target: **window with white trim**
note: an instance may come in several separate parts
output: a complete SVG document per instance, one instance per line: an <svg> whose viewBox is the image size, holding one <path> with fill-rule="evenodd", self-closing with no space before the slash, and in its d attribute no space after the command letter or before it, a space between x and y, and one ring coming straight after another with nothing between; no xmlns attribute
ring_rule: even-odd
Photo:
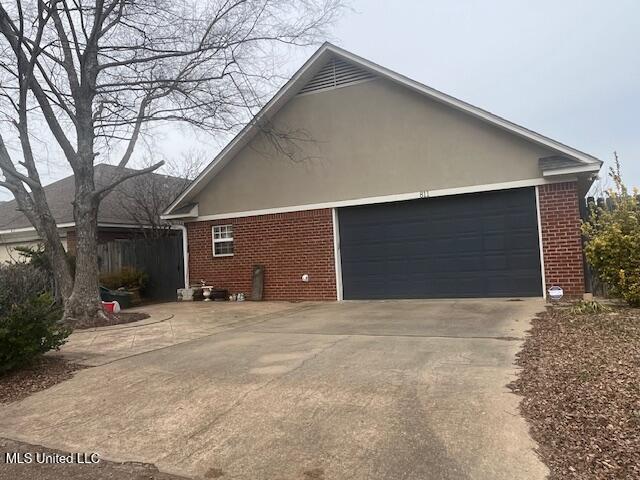
<svg viewBox="0 0 640 480"><path fill-rule="evenodd" d="M214 257L227 256L231 256L234 254L233 231L233 225L219 225L212 227L213 249L213 253Z"/></svg>

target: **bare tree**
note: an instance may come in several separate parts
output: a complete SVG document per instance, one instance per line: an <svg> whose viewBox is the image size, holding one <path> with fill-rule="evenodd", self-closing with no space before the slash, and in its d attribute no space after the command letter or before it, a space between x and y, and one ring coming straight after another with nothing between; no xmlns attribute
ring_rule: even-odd
<svg viewBox="0 0 640 480"><path fill-rule="evenodd" d="M127 169L140 137L153 123L177 121L214 132L232 130L246 121L261 103L263 87L274 78L274 55L281 46L299 46L315 43L340 10L340 0L93 0L34 0L11 3L0 1L0 109L11 128L2 135L16 135L20 146L19 153L11 154L0 135L0 186L11 190L19 206L43 238L65 297L65 317L88 324L101 313L97 285L97 211L101 200L123 181L158 168L162 162L134 171ZM46 128L73 170L76 188L73 206L77 237L76 272L73 283L39 177L37 153L33 147L34 130ZM94 162L99 153L119 151L123 151L116 163L120 170L110 185L96 186L94 179Z"/></svg>
<svg viewBox="0 0 640 480"><path fill-rule="evenodd" d="M156 172L135 177L120 184L113 192L117 197L120 208L130 217L134 224L140 226L141 230L145 237L157 238L166 235L171 229L171 223L161 219L161 215L166 209L187 187L191 181L195 178L207 161L208 156L202 152L191 151L182 155L177 159L167 159L164 166ZM147 158L143 163L144 167L153 165L154 161Z"/></svg>

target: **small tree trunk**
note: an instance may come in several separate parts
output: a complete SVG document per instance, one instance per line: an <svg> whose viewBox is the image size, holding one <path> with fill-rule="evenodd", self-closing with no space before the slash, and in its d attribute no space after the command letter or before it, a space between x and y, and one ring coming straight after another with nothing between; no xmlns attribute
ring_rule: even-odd
<svg viewBox="0 0 640 480"><path fill-rule="evenodd" d="M50 211L43 188L37 188L32 191L34 211L29 211L23 210L40 235L44 242L46 253L53 271L54 278L58 291L64 303L72 293L73 283L73 278L67 255L60 239L60 233L57 226L57 223Z"/></svg>
<svg viewBox="0 0 640 480"><path fill-rule="evenodd" d="M54 278L58 291L62 298L64 304L72 294L73 284L73 279L66 252L60 240L57 227L54 223L53 227L45 225L43 227L44 235L41 235L44 241L46 253L52 268Z"/></svg>
<svg viewBox="0 0 640 480"><path fill-rule="evenodd" d="M75 326L92 326L105 315L102 309L98 285L97 236L97 204L89 194L77 200L74 208L76 221L76 267L75 280L72 293L65 305L65 319Z"/></svg>

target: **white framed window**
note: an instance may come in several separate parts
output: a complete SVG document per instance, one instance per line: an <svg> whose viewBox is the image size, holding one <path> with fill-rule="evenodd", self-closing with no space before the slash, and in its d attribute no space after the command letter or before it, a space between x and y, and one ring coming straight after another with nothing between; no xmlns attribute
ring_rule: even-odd
<svg viewBox="0 0 640 480"><path fill-rule="evenodd" d="M233 230L233 225L218 225L212 227L213 249L213 257L232 256L234 253Z"/></svg>

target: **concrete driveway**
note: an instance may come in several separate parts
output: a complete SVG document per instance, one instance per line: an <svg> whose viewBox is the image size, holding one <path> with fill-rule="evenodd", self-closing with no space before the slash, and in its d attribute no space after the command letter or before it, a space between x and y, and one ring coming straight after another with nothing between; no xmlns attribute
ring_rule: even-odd
<svg viewBox="0 0 640 480"><path fill-rule="evenodd" d="M173 330L195 325L200 334L185 335L168 344L156 343L158 333L145 336L145 330L169 321L131 328L148 348L128 354L125 340L103 362L88 360L101 366L80 371L73 379L0 409L0 436L70 451L94 451L111 460L152 462L163 471L190 476L230 479L510 479L543 479L548 471L537 457L524 420L517 413L518 398L504 386L515 377L514 358L530 319L544 307L542 301L467 300L463 301L392 301L309 304L181 304L155 307L152 320L174 308ZM68 348L69 354L81 359L82 349L99 350L101 341L74 346L75 336Z"/></svg>

